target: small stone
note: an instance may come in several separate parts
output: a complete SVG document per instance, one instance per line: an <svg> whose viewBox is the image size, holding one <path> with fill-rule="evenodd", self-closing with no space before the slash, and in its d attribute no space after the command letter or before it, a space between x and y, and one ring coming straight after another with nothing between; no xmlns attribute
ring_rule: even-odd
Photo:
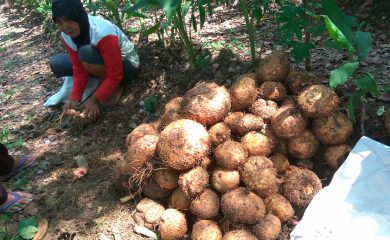
<svg viewBox="0 0 390 240"><path fill-rule="evenodd" d="M219 64L217 63L215 63L212 65L213 69L217 69L219 66Z"/></svg>
<svg viewBox="0 0 390 240"><path fill-rule="evenodd" d="M217 73L216 71L214 75L216 79L223 79L224 77L224 76L221 71L217 71Z"/></svg>
<svg viewBox="0 0 390 240"><path fill-rule="evenodd" d="M231 67L229 67L228 70L229 73L234 73L235 72L235 68Z"/></svg>
<svg viewBox="0 0 390 240"><path fill-rule="evenodd" d="M229 86L232 84L232 80L231 79L227 79L225 82L226 85Z"/></svg>

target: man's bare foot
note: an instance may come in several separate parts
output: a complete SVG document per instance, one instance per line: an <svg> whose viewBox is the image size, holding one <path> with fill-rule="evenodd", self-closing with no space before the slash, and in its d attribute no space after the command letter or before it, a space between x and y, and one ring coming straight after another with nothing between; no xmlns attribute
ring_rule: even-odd
<svg viewBox="0 0 390 240"><path fill-rule="evenodd" d="M10 192L8 193L6 202L1 205L0 206L0 213L15 213L23 210L26 206L30 204L33 198L33 195L29 193L23 192L18 192Z"/></svg>
<svg viewBox="0 0 390 240"><path fill-rule="evenodd" d="M31 166L36 160L36 158L31 156L24 156L22 157L14 158L14 163L13 170L14 170L19 167L20 167L21 163L22 164L26 166ZM24 164L23 162L24 160ZM25 159L26 158L28 159Z"/></svg>
<svg viewBox="0 0 390 240"><path fill-rule="evenodd" d="M123 90L123 86L121 84L108 98L101 103L102 106L105 107L111 107L117 105L122 95Z"/></svg>
<svg viewBox="0 0 390 240"><path fill-rule="evenodd" d="M36 158L28 156L21 156L23 157L14 158L14 161L13 168L10 173L6 175L0 176L0 182L3 182L8 181L20 173L20 171L21 171L30 167L35 163L36 159Z"/></svg>

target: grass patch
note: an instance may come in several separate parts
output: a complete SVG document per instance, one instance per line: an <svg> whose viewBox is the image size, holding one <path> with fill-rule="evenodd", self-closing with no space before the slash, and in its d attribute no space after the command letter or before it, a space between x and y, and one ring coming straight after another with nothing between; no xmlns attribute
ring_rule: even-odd
<svg viewBox="0 0 390 240"><path fill-rule="evenodd" d="M21 147L25 145L25 142L23 138L21 138L14 140L11 139L11 133L9 127L4 127L0 133L0 143L4 144L6 146L8 150L12 150L12 149Z"/></svg>
<svg viewBox="0 0 390 240"><path fill-rule="evenodd" d="M206 48L215 49L213 50L218 50L218 51L224 48L226 44L226 42L224 41L220 41L214 42L210 41L208 42L204 42L203 46Z"/></svg>
<svg viewBox="0 0 390 240"><path fill-rule="evenodd" d="M19 59L18 58L14 58L14 59L4 62L3 67L6 70L12 70L14 66L15 65L19 63Z"/></svg>

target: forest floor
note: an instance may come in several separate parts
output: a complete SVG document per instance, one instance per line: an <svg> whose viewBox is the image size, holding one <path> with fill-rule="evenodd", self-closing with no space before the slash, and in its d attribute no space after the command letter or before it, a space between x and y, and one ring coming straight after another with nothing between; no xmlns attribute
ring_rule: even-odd
<svg viewBox="0 0 390 240"><path fill-rule="evenodd" d="M31 171L23 173L24 178L14 180L6 185L8 189L21 188L34 194L34 202L23 214L19 214L0 224L10 232L14 231L19 220L31 216L38 218L46 218L50 224L45 239L98 239L103 235L112 239L119 234L124 239L145 239L131 231L135 225L132 215L136 201L123 204L118 199L126 194L119 195L115 192L111 183L112 171L118 161L124 159L126 153L125 138L139 124L153 120L157 118L164 103L176 96L182 95L198 81L213 81L228 87L238 75L250 72L250 58L243 19L238 16L236 7L219 7L212 18L208 20L200 33L194 36L196 48L209 52L208 62L202 70L192 70L181 47L173 44L164 48L155 41L139 41L137 32L130 37L137 46L142 66L139 78L128 87L119 105L103 113L96 123L82 127L76 124L63 125L61 118L61 108L47 109L42 105L47 98L60 89L62 82L54 77L49 68L48 63L50 56L64 51L57 37L46 35L42 26L32 21L30 17L17 11L11 7L3 4L0 8L0 104L1 136L9 142L19 143L9 149L13 157L24 154L37 156L37 163ZM389 84L390 68L390 38L389 18L377 18L370 19L365 30L373 33L373 48L367 60L363 65L363 69L373 74L379 84ZM383 94L380 98L368 97L364 127L366 136L389 145L390 137L384 129L382 117L377 115L377 109L382 106L389 110L389 96ZM343 62L344 55L323 45L324 36L314 39L316 47L313 51L311 62L313 71L327 79L330 71ZM273 51L274 33L269 30L267 36L261 31L262 27L271 25L270 20L265 20L256 33L258 44L265 38L261 59ZM74 157L78 155L82 155L88 160L90 169L88 175L81 179L76 179L73 174L75 164ZM360 137L361 125L357 123L350 143L352 147ZM347 100L348 89L341 88L336 91L344 104ZM150 112L145 111L144 103L153 103L155 108ZM326 169L329 178L333 170ZM280 239L287 239L288 234L284 234Z"/></svg>

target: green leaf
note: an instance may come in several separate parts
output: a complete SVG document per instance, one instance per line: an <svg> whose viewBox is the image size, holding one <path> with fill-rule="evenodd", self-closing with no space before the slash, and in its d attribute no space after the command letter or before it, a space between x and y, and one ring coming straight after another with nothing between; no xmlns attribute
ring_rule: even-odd
<svg viewBox="0 0 390 240"><path fill-rule="evenodd" d="M183 16L185 16L186 15L188 11L190 6L191 6L192 2L193 1L188 1L184 4L183 4L182 8Z"/></svg>
<svg viewBox="0 0 390 240"><path fill-rule="evenodd" d="M299 40L303 39L302 38L302 31L300 27L296 22L292 21L290 21L283 25L280 30L288 36L292 38L294 33Z"/></svg>
<svg viewBox="0 0 390 240"><path fill-rule="evenodd" d="M345 36L341 30L336 26L328 16L325 16L325 25L327 30L331 37L335 42L338 47L346 49L351 52L355 51L351 43Z"/></svg>
<svg viewBox="0 0 390 240"><path fill-rule="evenodd" d="M207 4L207 10L210 17L213 13L213 9L210 3Z"/></svg>
<svg viewBox="0 0 390 240"><path fill-rule="evenodd" d="M303 59L308 58L310 55L310 49L314 49L314 45L310 43L297 43L293 49L292 49L291 53L295 60L297 64L303 61Z"/></svg>
<svg viewBox="0 0 390 240"><path fill-rule="evenodd" d="M355 39L357 50L358 58L360 62L364 61L367 57L371 49L372 38L371 33L368 32L358 31L355 34Z"/></svg>
<svg viewBox="0 0 390 240"><path fill-rule="evenodd" d="M390 93L390 86L384 86L383 89L386 93ZM389 82L388 80L387 82Z"/></svg>
<svg viewBox="0 0 390 240"><path fill-rule="evenodd" d="M180 0L160 0L160 7L164 10L165 16L166 16L168 20L172 20L172 17L175 13L177 9L180 5Z"/></svg>
<svg viewBox="0 0 390 240"><path fill-rule="evenodd" d="M199 0L197 4L198 6L205 5L210 3L210 0Z"/></svg>
<svg viewBox="0 0 390 240"><path fill-rule="evenodd" d="M134 12L135 12L140 9L146 7L150 6L154 6L155 7L160 6L159 1L157 0L138 0L129 10L129 11Z"/></svg>
<svg viewBox="0 0 390 240"><path fill-rule="evenodd" d="M367 75L361 78L357 79L353 79L354 84L358 86L364 93L370 92L373 96L379 96L380 94L379 88L375 80L371 75L367 74Z"/></svg>
<svg viewBox="0 0 390 240"><path fill-rule="evenodd" d="M347 62L343 64L337 68L331 71L330 76L330 85L333 89L334 88L341 84L345 84L352 75L356 70L358 67L359 63L356 61L350 61L352 62Z"/></svg>
<svg viewBox="0 0 390 240"><path fill-rule="evenodd" d="M7 240L11 239L11 236L6 232L2 230L0 230L0 240Z"/></svg>
<svg viewBox="0 0 390 240"><path fill-rule="evenodd" d="M342 13L343 17L344 20L347 25L351 28L358 27L359 25L359 23L356 17L354 16L352 16Z"/></svg>
<svg viewBox="0 0 390 240"><path fill-rule="evenodd" d="M383 105L379 107L377 111L377 115L380 116L382 116L384 114L385 110L385 109L384 105Z"/></svg>
<svg viewBox="0 0 390 240"><path fill-rule="evenodd" d="M203 6L199 6L199 10L200 22L200 28L202 28L204 24L205 20L205 14L206 16L205 12L205 8Z"/></svg>
<svg viewBox="0 0 390 240"><path fill-rule="evenodd" d="M266 11L268 9L270 0L262 0L262 5Z"/></svg>
<svg viewBox="0 0 390 240"><path fill-rule="evenodd" d="M355 115L355 110L359 108L362 96L362 94L358 91L353 93L349 96L349 97L347 105L348 107L348 117L351 121L356 122Z"/></svg>
<svg viewBox="0 0 390 240"><path fill-rule="evenodd" d="M158 21L158 23L154 25L148 29L143 32L144 35L147 36L158 31L160 27L160 23Z"/></svg>
<svg viewBox="0 0 390 240"><path fill-rule="evenodd" d="M321 23L318 23L318 24L311 27L310 32L312 33L312 37L316 37L322 35L326 30L326 29L325 25Z"/></svg>
<svg viewBox="0 0 390 240"><path fill-rule="evenodd" d="M352 43L353 41L353 36L352 31L348 24L345 20L345 14L341 12L335 0L322 0L323 10L323 12L342 34L345 38L347 42Z"/></svg>
<svg viewBox="0 0 390 240"><path fill-rule="evenodd" d="M253 17L256 21L258 23L260 22L263 16L263 14L262 9L257 6L254 6L253 13L252 12L253 16Z"/></svg>
<svg viewBox="0 0 390 240"><path fill-rule="evenodd" d="M18 225L19 231L20 236L24 239L32 239L37 231L38 230L37 227L38 223L35 217L33 217L31 218L25 219L20 221Z"/></svg>
<svg viewBox="0 0 390 240"><path fill-rule="evenodd" d="M23 239L27 239L28 240L34 238L35 235L38 230L38 228L34 226L29 226L25 228L22 228L20 231L20 235Z"/></svg>
<svg viewBox="0 0 390 240"><path fill-rule="evenodd" d="M197 32L197 25L196 20L194 15L192 13L191 17L191 21L194 31Z"/></svg>

